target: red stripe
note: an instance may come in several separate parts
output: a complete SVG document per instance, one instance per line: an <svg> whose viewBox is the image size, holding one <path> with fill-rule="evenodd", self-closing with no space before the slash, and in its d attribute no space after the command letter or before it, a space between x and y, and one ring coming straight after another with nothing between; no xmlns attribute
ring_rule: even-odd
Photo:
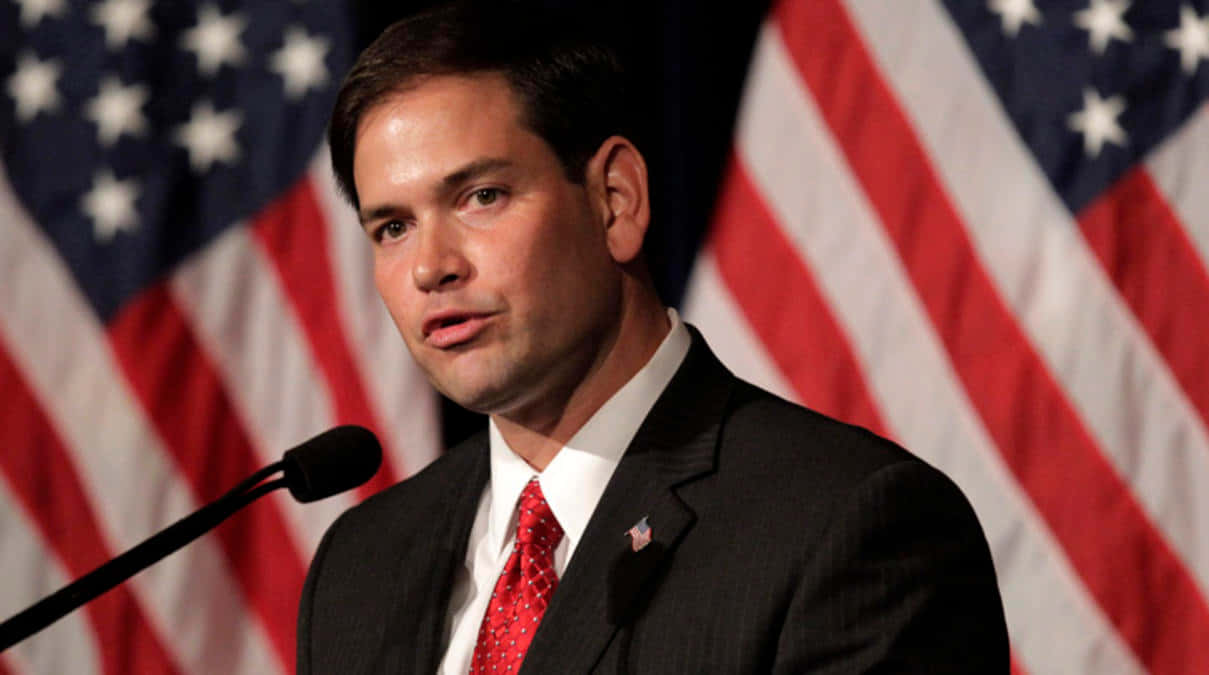
<svg viewBox="0 0 1209 675"><path fill-rule="evenodd" d="M247 434L217 374L164 284L146 290L121 311L109 326L110 339L120 364L160 435L200 502L211 502L260 467ZM269 500L250 506L218 528L217 536L248 602L262 620L279 658L287 671L293 671L295 610L305 574L301 556L291 539L279 508Z"/></svg>
<svg viewBox="0 0 1209 675"><path fill-rule="evenodd" d="M0 343L0 391L5 392L0 411L0 471L7 480L10 489L36 524L41 534L72 577L79 578L114 555L100 538L101 527L88 499L69 453L9 356L4 344ZM180 670L128 586L124 584L86 604L84 610L95 634L103 673L176 673ZM4 583L22 583L21 579L8 579Z"/></svg>
<svg viewBox="0 0 1209 675"><path fill-rule="evenodd" d="M823 413L884 435L888 432L866 387L860 367L844 335L818 290L810 271L795 254L795 246L788 240L752 184L740 160L732 155L718 200L708 245L721 275L749 323L780 370L792 384L803 403Z"/></svg>
<svg viewBox="0 0 1209 675"><path fill-rule="evenodd" d="M960 378L1005 461L1057 537L1086 586L1138 658L1155 673L1205 672L1209 667L1209 612L1194 580L1146 516L1123 481L1108 464L989 280L951 203L907 120L872 62L847 14L836 0L780 3L777 13L785 44L899 253Z"/></svg>
<svg viewBox="0 0 1209 675"><path fill-rule="evenodd" d="M832 417L867 428L886 437L889 431L881 419L863 380L863 374L846 338L818 290L808 267L793 253L795 249L765 205L741 160L732 155L722 185L708 243L708 254L713 255L722 276L744 314L783 374L788 377L804 403ZM1011 675L1028 675L1014 654L1011 663Z"/></svg>
<svg viewBox="0 0 1209 675"><path fill-rule="evenodd" d="M300 321L332 397L338 423L362 425L376 432L384 447L383 466L370 482L360 489L363 498L398 481L398 473L386 458L402 456L388 449L384 429L373 409L359 373L340 317L341 308L336 291L334 269L331 263L323 212L318 203L312 181L305 176L259 214L253 224L252 231L273 262L275 270Z"/></svg>
<svg viewBox="0 0 1209 675"><path fill-rule="evenodd" d="M1121 178L1112 188L1086 207L1079 216L1080 229L1108 275L1169 366L1186 395L1205 423L1209 424L1209 306L1209 276L1179 220L1147 173L1139 166Z"/></svg>

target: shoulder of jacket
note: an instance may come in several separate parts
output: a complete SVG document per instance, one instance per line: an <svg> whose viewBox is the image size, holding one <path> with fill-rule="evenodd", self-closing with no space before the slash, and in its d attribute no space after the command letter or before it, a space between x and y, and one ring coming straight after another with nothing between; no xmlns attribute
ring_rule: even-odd
<svg viewBox="0 0 1209 675"><path fill-rule="evenodd" d="M889 465L903 463L927 465L922 460L896 443L864 427L846 423L819 412L782 398L740 379L734 389L722 428L721 448L723 452L734 451L743 453L747 459L801 467L817 477L821 474L842 482L857 481Z"/></svg>
<svg viewBox="0 0 1209 675"><path fill-rule="evenodd" d="M415 474L372 496L344 513L339 520L354 523L364 520L379 522L378 517L384 513L398 513L402 510L424 509L448 498L451 488L464 489L479 462L486 462L487 434L485 429L447 450Z"/></svg>

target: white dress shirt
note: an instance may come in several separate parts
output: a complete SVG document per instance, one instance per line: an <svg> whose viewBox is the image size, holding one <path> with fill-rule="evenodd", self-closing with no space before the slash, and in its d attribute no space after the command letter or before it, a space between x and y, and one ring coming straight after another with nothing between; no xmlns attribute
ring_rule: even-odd
<svg viewBox="0 0 1209 675"><path fill-rule="evenodd" d="M514 546L516 522L516 505L522 490L532 477L537 476L546 500L566 535L555 549L555 571L561 577L607 484L637 430L685 358L692 339L675 310L669 308L670 330L650 360L583 425L540 473L510 450L493 421L489 422L490 477L480 499L479 508L469 537L464 569L457 574L452 591L445 634L450 637L439 671L442 675L464 675L468 673L482 618L497 580Z"/></svg>

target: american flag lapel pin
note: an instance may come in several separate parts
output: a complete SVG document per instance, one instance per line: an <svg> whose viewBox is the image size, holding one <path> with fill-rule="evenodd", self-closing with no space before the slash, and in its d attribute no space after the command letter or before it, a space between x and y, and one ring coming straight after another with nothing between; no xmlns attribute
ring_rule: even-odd
<svg viewBox="0 0 1209 675"><path fill-rule="evenodd" d="M643 516L635 525L628 529L626 533L631 539L631 547L634 552L638 552L647 546L652 541L653 531L648 522L648 516Z"/></svg>

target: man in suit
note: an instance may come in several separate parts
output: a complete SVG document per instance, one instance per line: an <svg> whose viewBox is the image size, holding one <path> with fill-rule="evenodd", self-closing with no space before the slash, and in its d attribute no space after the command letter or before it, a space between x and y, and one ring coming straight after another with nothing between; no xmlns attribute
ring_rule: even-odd
<svg viewBox="0 0 1209 675"><path fill-rule="evenodd" d="M950 480L889 441L790 404L735 378L714 357L701 336L660 303L642 258L642 241L650 221L645 160L626 134L624 91L615 56L575 30L498 5L444 7L393 25L361 56L341 89L329 136L335 172L373 246L375 282L408 348L436 387L463 406L489 414L489 429L448 452L423 471L344 514L329 530L312 564L300 606L297 664L301 673L496 672L820 672L1007 673L1009 657L1002 609L988 548L971 508Z"/></svg>

